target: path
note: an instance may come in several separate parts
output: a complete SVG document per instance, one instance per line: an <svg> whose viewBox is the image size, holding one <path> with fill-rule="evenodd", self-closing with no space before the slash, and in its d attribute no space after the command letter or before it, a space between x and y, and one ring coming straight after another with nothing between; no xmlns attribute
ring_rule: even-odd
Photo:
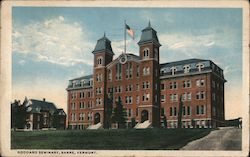
<svg viewBox="0 0 250 157"><path fill-rule="evenodd" d="M220 128L219 130L215 130L211 132L206 136L200 139L190 142L185 146L182 148L180 149L185 150L241 150L242 136L242 130L237 128L232 128L228 127L226 128Z"/></svg>

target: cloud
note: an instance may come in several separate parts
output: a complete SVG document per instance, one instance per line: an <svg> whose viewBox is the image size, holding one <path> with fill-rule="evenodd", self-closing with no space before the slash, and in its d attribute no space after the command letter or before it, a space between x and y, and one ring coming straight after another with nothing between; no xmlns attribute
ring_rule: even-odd
<svg viewBox="0 0 250 157"><path fill-rule="evenodd" d="M88 32L83 26L76 22L70 22L62 16L58 16L60 17L56 17L37 22L32 22L24 26L18 26L14 27L13 34L13 53L33 54L35 60L48 62L65 66L69 66L81 63L92 65L92 60L89 59L93 57L91 52L93 49L95 43L90 42L87 37L88 37Z"/></svg>
<svg viewBox="0 0 250 157"><path fill-rule="evenodd" d="M232 28L228 27L218 28L220 27L216 27L212 28L201 30L194 32L166 32L162 34L159 35L159 39L161 44L163 45L162 48L163 51L172 52L173 57L172 59L175 60L179 60L181 55L184 58L197 58L206 56L208 57L212 55L208 53L215 53L214 51L218 51L217 53L221 53L219 52L223 50L223 51L228 52L238 48L239 44L240 41L235 40L235 39L238 35L236 30Z"/></svg>
<svg viewBox="0 0 250 157"><path fill-rule="evenodd" d="M21 60L18 62L20 65L24 65L25 64L25 60Z"/></svg>

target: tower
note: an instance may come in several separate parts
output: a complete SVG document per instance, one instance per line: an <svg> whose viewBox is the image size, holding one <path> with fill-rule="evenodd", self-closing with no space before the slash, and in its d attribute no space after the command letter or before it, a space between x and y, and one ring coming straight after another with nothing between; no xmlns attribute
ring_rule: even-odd
<svg viewBox="0 0 250 157"><path fill-rule="evenodd" d="M160 123L160 94L159 89L160 91L159 69L160 68L159 63L159 48L161 45L158 40L157 33L151 26L150 22L149 21L148 27L142 30L142 32L140 40L138 43L139 47L139 54L141 63L140 64L140 74L141 76L140 83L142 86L141 99L142 97L141 102L139 108L139 113L141 122L143 122L148 119L150 123L151 122L153 126L158 127ZM145 87L146 84L146 89Z"/></svg>
<svg viewBox="0 0 250 157"><path fill-rule="evenodd" d="M94 54L94 59L93 78L93 99L94 103L92 115L93 119L92 124L98 124L96 123L106 124L104 123L105 111L104 113L105 106L107 99L106 88L107 84L106 71L106 65L112 62L114 53L111 46L111 42L106 36L104 32L104 36L102 38L98 40L94 50L92 53Z"/></svg>

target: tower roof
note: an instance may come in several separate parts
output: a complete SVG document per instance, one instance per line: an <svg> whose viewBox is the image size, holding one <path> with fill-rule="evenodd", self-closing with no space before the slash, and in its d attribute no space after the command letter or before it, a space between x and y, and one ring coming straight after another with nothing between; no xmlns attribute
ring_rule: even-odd
<svg viewBox="0 0 250 157"><path fill-rule="evenodd" d="M138 41L138 45L140 45L150 42L152 42L160 46L162 45L160 44L157 36L157 32L151 27L150 20L148 26L144 29L142 31L141 37L139 43Z"/></svg>
<svg viewBox="0 0 250 157"><path fill-rule="evenodd" d="M104 32L104 36L100 39L98 40L94 50L92 53L94 54L99 53L104 51L109 53L113 55L114 55L111 45L111 42L106 36Z"/></svg>

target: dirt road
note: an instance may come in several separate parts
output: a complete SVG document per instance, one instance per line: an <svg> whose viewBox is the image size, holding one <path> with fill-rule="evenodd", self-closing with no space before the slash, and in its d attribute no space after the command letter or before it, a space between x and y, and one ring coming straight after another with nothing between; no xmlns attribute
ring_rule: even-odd
<svg viewBox="0 0 250 157"><path fill-rule="evenodd" d="M193 141L189 143L181 149L184 150L241 150L242 136L242 130L237 128L221 128L221 129L213 131L206 136L200 139Z"/></svg>

